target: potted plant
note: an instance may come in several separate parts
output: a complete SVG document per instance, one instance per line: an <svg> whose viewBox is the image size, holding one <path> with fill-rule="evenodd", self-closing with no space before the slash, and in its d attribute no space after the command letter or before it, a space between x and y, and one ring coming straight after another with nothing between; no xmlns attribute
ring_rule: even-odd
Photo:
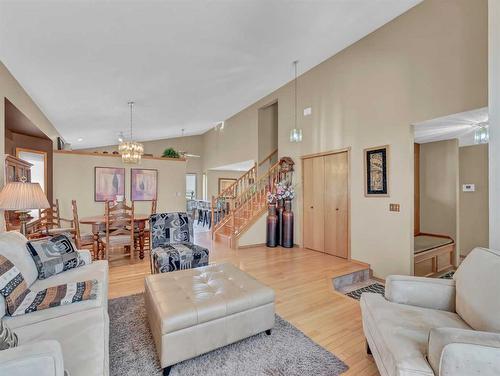
<svg viewBox="0 0 500 376"><path fill-rule="evenodd" d="M170 147L165 149L162 155L162 157L167 158L180 158L180 154L174 148Z"/></svg>

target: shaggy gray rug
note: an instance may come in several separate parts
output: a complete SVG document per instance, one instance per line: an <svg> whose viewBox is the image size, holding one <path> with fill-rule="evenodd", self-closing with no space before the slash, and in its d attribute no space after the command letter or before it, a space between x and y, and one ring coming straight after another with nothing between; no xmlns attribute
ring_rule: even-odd
<svg viewBox="0 0 500 376"><path fill-rule="evenodd" d="M349 368L335 356L315 343L292 325L277 315L275 326L270 337L263 333L173 366L170 375L175 376L203 375L208 376L310 376L338 376ZM162 373L147 320L142 294L113 299L109 301L110 329L110 376L161 376Z"/></svg>

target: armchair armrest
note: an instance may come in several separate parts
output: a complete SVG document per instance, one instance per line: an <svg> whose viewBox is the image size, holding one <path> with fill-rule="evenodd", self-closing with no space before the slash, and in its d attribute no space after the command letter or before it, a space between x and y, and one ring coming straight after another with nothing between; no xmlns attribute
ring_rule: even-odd
<svg viewBox="0 0 500 376"><path fill-rule="evenodd" d="M30 376L34 375L41 376L64 376L64 370L62 352L60 344L56 341L52 340L42 341L24 345L9 349L0 351L0 375Z"/></svg>
<svg viewBox="0 0 500 376"><path fill-rule="evenodd" d="M448 279L431 278L393 275L386 278L385 291L385 295L386 299L392 302L397 303L416 306L426 308L455 312L455 281Z"/></svg>
<svg viewBox="0 0 500 376"><path fill-rule="evenodd" d="M81 259L84 260L85 264L86 265L90 265L92 262L92 257L90 252L91 251L83 249L85 250L77 250Z"/></svg>
<svg viewBox="0 0 500 376"><path fill-rule="evenodd" d="M494 333L463 329L451 328L432 328L429 334L428 349L428 360L436 375L447 376L466 376L475 374L488 375L500 375L500 333Z"/></svg>

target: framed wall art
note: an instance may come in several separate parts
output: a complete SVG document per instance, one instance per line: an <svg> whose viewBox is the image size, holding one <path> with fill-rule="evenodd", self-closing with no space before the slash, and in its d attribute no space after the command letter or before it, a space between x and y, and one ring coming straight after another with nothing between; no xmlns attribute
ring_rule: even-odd
<svg viewBox="0 0 500 376"><path fill-rule="evenodd" d="M219 195L226 189L238 180L234 178L219 178L218 183L218 189Z"/></svg>
<svg viewBox="0 0 500 376"><path fill-rule="evenodd" d="M389 145L365 149L364 153L365 197L385 197L389 196L389 183L388 174L389 152Z"/></svg>
<svg viewBox="0 0 500 376"><path fill-rule="evenodd" d="M156 200L157 198L158 174L158 170L154 169L137 169L131 168L131 188L130 192L132 201L149 201Z"/></svg>
<svg viewBox="0 0 500 376"><path fill-rule="evenodd" d="M96 202L115 201L118 196L125 197L125 168L103 167L95 167L94 180L94 198Z"/></svg>

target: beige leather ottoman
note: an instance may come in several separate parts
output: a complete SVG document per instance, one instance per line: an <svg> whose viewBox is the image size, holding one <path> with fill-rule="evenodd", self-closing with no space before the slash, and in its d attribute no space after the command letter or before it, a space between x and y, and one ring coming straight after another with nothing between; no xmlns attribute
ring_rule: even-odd
<svg viewBox="0 0 500 376"><path fill-rule="evenodd" d="M164 374L168 375L173 364L189 359L264 331L269 335L274 324L275 309L274 305L275 295L272 289L264 285L231 264L221 264L173 272L153 275L145 277L145 301L148 319Z"/></svg>

